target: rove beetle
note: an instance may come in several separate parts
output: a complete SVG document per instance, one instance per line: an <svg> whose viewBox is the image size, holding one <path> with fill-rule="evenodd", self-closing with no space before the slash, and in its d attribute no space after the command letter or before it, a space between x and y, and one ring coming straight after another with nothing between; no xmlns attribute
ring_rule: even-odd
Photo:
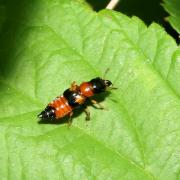
<svg viewBox="0 0 180 180"><path fill-rule="evenodd" d="M79 87L74 80L74 83L73 81L70 88L65 90L62 96L60 96L56 97L53 101L48 104L47 107L37 116L42 119L40 120L49 119L53 120L57 119L57 120L66 116L69 116L69 122L71 122L74 108L83 107L86 114L86 120L90 120L90 113L86 105L85 104L90 97L108 90L109 89L118 89L114 87L112 87L112 82L108 80L103 79L99 77L97 77L87 82L82 82ZM96 101L92 99L89 100L94 104L98 104L101 109L105 108ZM109 69L107 69L105 73L106 74Z"/></svg>

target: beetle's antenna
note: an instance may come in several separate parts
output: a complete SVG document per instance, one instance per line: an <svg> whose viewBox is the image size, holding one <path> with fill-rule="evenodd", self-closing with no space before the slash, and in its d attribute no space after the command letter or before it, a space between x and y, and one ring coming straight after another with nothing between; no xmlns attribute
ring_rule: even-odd
<svg viewBox="0 0 180 180"><path fill-rule="evenodd" d="M107 91L116 90L119 88L113 86L113 83L112 86L108 87L107 86Z"/></svg>
<svg viewBox="0 0 180 180"><path fill-rule="evenodd" d="M113 86L108 89L113 90L117 90L119 88L115 87L113 87Z"/></svg>
<svg viewBox="0 0 180 180"><path fill-rule="evenodd" d="M107 68L104 73L103 78L104 80L106 76L110 69L111 68ZM113 83L111 87L108 87L108 90L115 90L119 88L113 86Z"/></svg>
<svg viewBox="0 0 180 180"><path fill-rule="evenodd" d="M105 77L110 69L111 68L107 68L104 73L103 78L104 80L105 78Z"/></svg>

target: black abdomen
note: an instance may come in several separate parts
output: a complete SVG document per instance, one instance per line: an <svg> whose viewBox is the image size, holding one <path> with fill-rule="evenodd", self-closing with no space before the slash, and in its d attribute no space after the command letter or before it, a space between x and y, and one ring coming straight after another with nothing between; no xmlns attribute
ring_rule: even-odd
<svg viewBox="0 0 180 180"><path fill-rule="evenodd" d="M52 119L56 117L55 113L55 109L53 107L49 106L47 106L38 116L39 118L44 119Z"/></svg>

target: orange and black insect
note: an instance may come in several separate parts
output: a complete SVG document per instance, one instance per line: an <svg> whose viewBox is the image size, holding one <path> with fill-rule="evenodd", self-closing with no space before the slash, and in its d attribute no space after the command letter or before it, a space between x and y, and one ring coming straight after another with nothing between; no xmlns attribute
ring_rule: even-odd
<svg viewBox="0 0 180 180"><path fill-rule="evenodd" d="M89 98L93 96L96 94L102 93L108 89L108 87L111 87L111 89L115 89L116 88L112 88L112 84L111 81L102 79L98 77L93 79L88 82L84 82L79 85L81 86L79 86L74 82L72 83L70 88L64 91L63 95L58 97L51 102L47 106L38 116L39 118L44 119L59 119L68 116L71 118L73 114L73 110L76 108L81 107L83 108L86 114L86 120L90 120L90 113L87 108L86 103L89 99L90 99L93 104L99 105L103 110L103 106L102 106L94 100L93 100Z"/></svg>

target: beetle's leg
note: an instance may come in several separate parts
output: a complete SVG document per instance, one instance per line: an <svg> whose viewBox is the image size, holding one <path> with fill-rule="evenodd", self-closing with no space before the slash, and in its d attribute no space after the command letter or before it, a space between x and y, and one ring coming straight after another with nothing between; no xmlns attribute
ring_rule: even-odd
<svg viewBox="0 0 180 180"><path fill-rule="evenodd" d="M68 122L68 127L70 127L72 123L72 118L73 112L70 112Z"/></svg>
<svg viewBox="0 0 180 180"><path fill-rule="evenodd" d="M70 90L73 91L77 90L78 86L74 80L71 84Z"/></svg>
<svg viewBox="0 0 180 180"><path fill-rule="evenodd" d="M102 109L109 110L103 106L103 105L99 103L95 100L94 99L90 99L90 100L93 105L96 105L100 108L98 109Z"/></svg>
<svg viewBox="0 0 180 180"><path fill-rule="evenodd" d="M88 121L90 120L90 112L87 106L84 105L84 111L86 115L86 116L85 120Z"/></svg>

